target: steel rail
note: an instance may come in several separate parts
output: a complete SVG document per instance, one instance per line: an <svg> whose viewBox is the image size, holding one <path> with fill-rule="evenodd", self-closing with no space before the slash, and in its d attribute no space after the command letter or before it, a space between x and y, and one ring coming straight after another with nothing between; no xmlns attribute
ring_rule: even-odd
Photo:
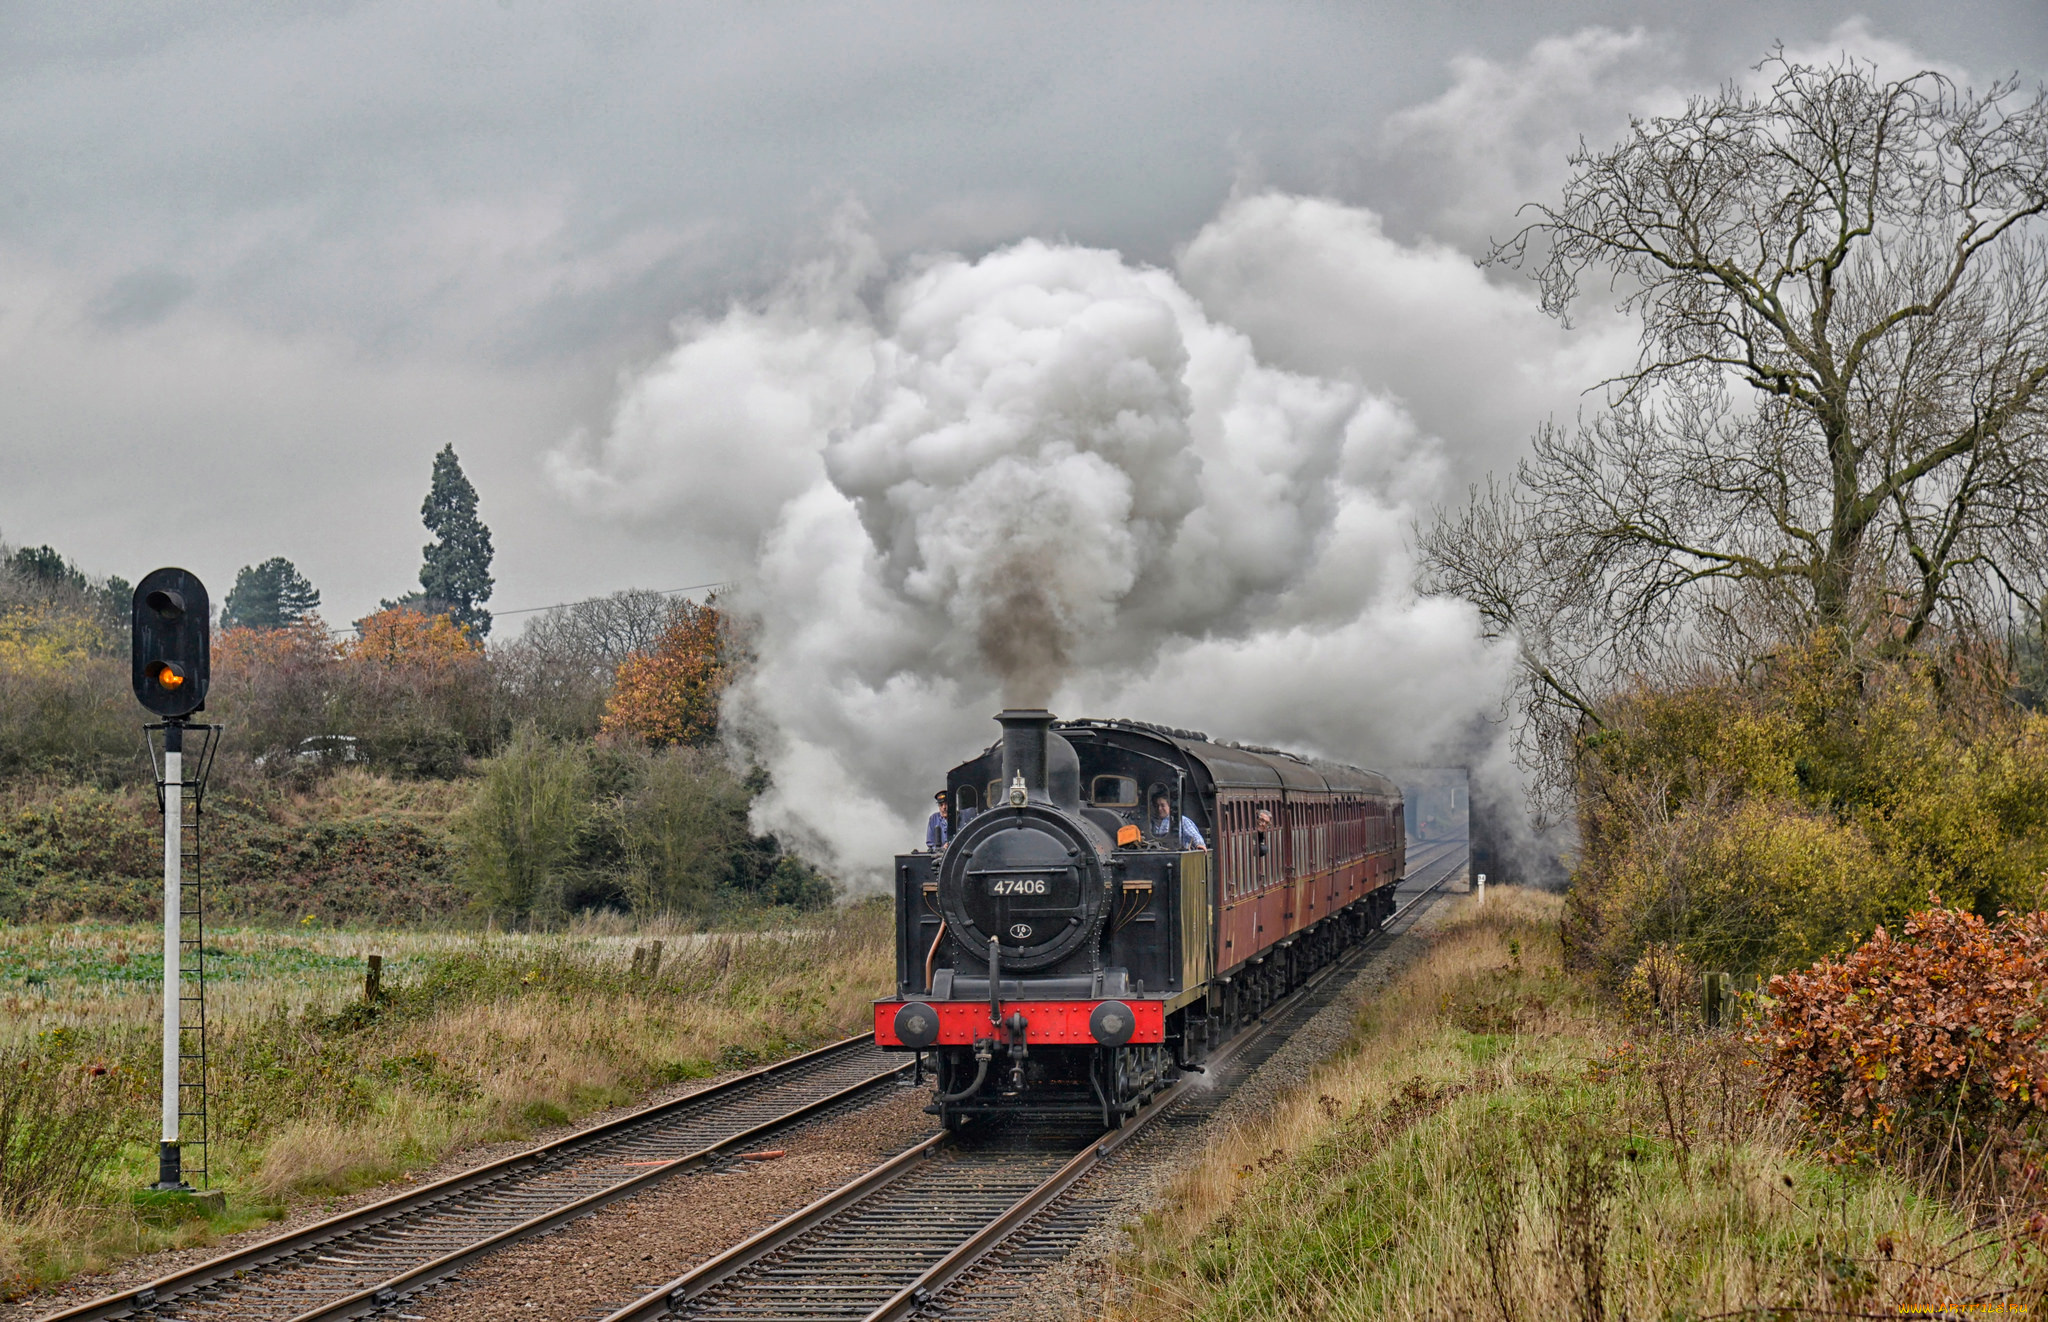
<svg viewBox="0 0 2048 1322"><path fill-rule="evenodd" d="M666 1162L589 1195L422 1264L376 1285L296 1315L289 1322L332 1322L369 1313L424 1288L498 1249L553 1229L620 1198L636 1194L657 1181L709 1163L743 1145L854 1100L903 1072L900 1068L853 1085L727 1137L687 1155Z"/></svg>
<svg viewBox="0 0 2048 1322"><path fill-rule="evenodd" d="M40 1322L92 1322L158 1310L175 1299L184 1310L215 1307L216 1300L196 1296L228 1283L238 1292L252 1284L251 1273L326 1264L355 1266L348 1258L308 1254L353 1237L376 1240L371 1249L387 1249L412 1234L427 1240L464 1239L460 1228L406 1226L459 1208L466 1195L486 1206L512 1204L522 1185L541 1185L574 1163L602 1156L609 1147L657 1146L730 1112L739 1112L816 1077L829 1089L704 1143L700 1135L688 1151L616 1180L601 1175L594 1192L565 1188L555 1207L457 1245L368 1288L349 1287L342 1297L291 1311L293 1320L352 1316L373 1310L514 1240L529 1237L669 1176L718 1160L741 1143L849 1103L912 1068L907 1061L859 1073L848 1083L841 1071L874 1050L871 1032L757 1068L667 1102L657 1103L451 1176L194 1265L136 1287L46 1315ZM301 1294L333 1293L314 1286Z"/></svg>
<svg viewBox="0 0 2048 1322"><path fill-rule="evenodd" d="M929 1302L995 1248L1046 1211L1084 1177L1186 1097L1187 1083L1179 1081L1160 1091L1123 1126L1084 1141L1052 1171L984 1218L951 1248L872 1308L862 1308L859 1296L877 1291L873 1283L799 1280L801 1269L783 1273L792 1279L762 1283L768 1294L806 1302L802 1314L744 1311L744 1316L841 1317L869 1322L899 1322ZM605 1316L602 1322L647 1322L671 1316L741 1316L700 1311L716 1289L780 1254L794 1253L808 1237L909 1185L953 1157L963 1172L954 1182L963 1189L981 1189L1001 1161L1015 1162L1019 1154L997 1147L988 1154L994 1160L978 1163L963 1136L945 1131L921 1142L659 1288ZM1205 1065L1222 1066L1278 1030L1287 1010L1303 1005L1314 991L1356 964L1403 917L1444 885L1463 865L1465 851L1455 848L1453 864L1394 911L1376 932L1303 982L1261 1017L1206 1058ZM829 1274L845 1260L816 1247L811 1258ZM875 1228L853 1226L852 1237L877 1238ZM879 1236L886 1247L908 1250L883 1230ZM926 1194L917 1204L928 1208L941 1203ZM938 1231L929 1217L919 1234ZM887 1208L869 1219L886 1223ZM885 1266L865 1275L888 1275Z"/></svg>

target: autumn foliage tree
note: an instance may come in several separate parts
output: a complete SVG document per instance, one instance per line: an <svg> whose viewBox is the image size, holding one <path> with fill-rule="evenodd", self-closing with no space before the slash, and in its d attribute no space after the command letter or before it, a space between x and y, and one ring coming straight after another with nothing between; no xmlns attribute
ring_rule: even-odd
<svg viewBox="0 0 2048 1322"><path fill-rule="evenodd" d="M474 663L482 657L482 646L466 626L458 623L446 614L431 614L404 605L378 611L356 623L358 636L343 648L347 660L439 670Z"/></svg>
<svg viewBox="0 0 2048 1322"><path fill-rule="evenodd" d="M631 653L619 666L602 725L604 733L638 738L651 746L707 744L716 734L719 702L729 674L724 615L713 602L698 605L682 600L675 605L670 622L649 648Z"/></svg>

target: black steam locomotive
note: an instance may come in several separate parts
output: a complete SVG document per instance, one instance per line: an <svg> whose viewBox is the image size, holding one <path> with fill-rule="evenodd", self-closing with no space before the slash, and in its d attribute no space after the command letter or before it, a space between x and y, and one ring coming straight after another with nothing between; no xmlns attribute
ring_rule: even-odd
<svg viewBox="0 0 2048 1322"><path fill-rule="evenodd" d="M1043 709L1001 712L1002 740L947 775L953 838L943 851L896 859L898 995L875 1002L875 1037L884 1047L927 1053L937 1072L936 1111L951 1128L976 1115L1021 1111L1098 1113L1105 1126L1119 1125L1165 1083L1387 918L1404 865L1403 805L1393 782L1372 772L1308 762L1277 750L1212 743L1202 734L1127 721L1057 721Z"/></svg>

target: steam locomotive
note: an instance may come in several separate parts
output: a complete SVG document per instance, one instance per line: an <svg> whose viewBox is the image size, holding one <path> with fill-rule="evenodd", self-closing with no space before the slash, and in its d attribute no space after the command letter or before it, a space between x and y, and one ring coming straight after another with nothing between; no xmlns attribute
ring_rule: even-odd
<svg viewBox="0 0 2048 1322"><path fill-rule="evenodd" d="M1204 734L1121 720L1058 721L1044 709L1000 712L1001 740L947 775L952 839L943 850L895 859L897 992L873 1004L876 1041L885 1048L923 1053L936 1070L935 1112L949 1129L999 1113L1082 1113L1115 1128L1181 1071L1197 1069L1208 1052L1388 918L1406 858L1402 799L1392 781L1372 772L1307 761L1279 750L1211 742ZM1191 822L1206 847L1194 847L1182 818Z"/></svg>

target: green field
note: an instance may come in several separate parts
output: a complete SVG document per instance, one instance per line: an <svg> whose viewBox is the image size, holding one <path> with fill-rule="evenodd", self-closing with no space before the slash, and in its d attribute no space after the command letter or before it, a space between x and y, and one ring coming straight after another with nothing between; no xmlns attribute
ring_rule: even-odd
<svg viewBox="0 0 2048 1322"><path fill-rule="evenodd" d="M223 1025L335 1004L361 995L369 954L382 955L386 982L399 987L450 955L468 955L500 960L567 961L599 969L615 964L627 971L635 945L662 939L666 957L681 957L715 937L657 927L605 932L621 925L600 920L560 934L443 931L399 928L325 928L311 923L288 929L242 926L208 927L204 944L208 1012L212 1022ZM64 923L0 926L0 1038L30 1035L53 1028L92 1029L157 1022L163 969L160 927L140 924Z"/></svg>

